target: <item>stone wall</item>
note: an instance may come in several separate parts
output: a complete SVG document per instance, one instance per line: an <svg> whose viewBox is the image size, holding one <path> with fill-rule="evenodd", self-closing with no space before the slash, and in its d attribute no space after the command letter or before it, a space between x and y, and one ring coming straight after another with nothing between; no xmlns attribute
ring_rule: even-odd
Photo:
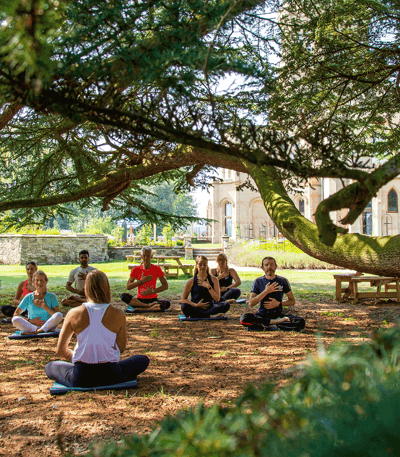
<svg viewBox="0 0 400 457"><path fill-rule="evenodd" d="M110 259L115 260L122 260L120 259L126 260L126 255L132 255L136 252L140 252L142 246L130 246L118 247L110 246L108 249L108 254ZM185 255L185 248L180 246L181 247L167 247L151 246L154 251L155 251L157 255L179 256L184 257Z"/></svg>
<svg viewBox="0 0 400 457"><path fill-rule="evenodd" d="M0 262L4 264L25 264L32 260L40 264L69 264L77 262L78 254L81 250L86 249L89 251L91 262L100 262L108 260L108 252L107 237L103 235L5 235L0 235Z"/></svg>

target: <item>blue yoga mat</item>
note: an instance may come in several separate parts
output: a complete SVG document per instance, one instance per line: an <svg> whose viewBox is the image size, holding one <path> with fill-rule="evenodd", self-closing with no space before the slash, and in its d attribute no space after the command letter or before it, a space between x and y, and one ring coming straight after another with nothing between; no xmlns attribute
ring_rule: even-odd
<svg viewBox="0 0 400 457"><path fill-rule="evenodd" d="M126 310L126 313L131 314L150 313L164 313L169 310L152 310L136 308L136 309L129 305L128 306Z"/></svg>
<svg viewBox="0 0 400 457"><path fill-rule="evenodd" d="M123 383L105 386L89 387L67 387L54 381L53 385L50 389L50 395L62 395L68 392L73 391L83 392L101 390L120 390L136 388L137 386L137 379Z"/></svg>
<svg viewBox="0 0 400 457"><path fill-rule="evenodd" d="M236 304L244 304L246 303L246 299L244 298L236 300Z"/></svg>
<svg viewBox="0 0 400 457"><path fill-rule="evenodd" d="M53 332L47 332L35 334L21 334L21 331L17 331L13 334L8 336L9 339L14 339L18 340L23 339L29 339L48 338L53 337L57 338L59 336L60 330L57 330Z"/></svg>
<svg viewBox="0 0 400 457"><path fill-rule="evenodd" d="M213 321L224 320L228 320L228 317L226 316L217 317L203 318L188 318L184 315L179 314L178 317L181 322L192 321Z"/></svg>

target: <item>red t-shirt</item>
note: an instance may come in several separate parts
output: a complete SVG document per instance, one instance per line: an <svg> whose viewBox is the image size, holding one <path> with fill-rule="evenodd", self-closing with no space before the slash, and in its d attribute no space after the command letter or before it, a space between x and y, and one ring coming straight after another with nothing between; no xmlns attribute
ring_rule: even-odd
<svg viewBox="0 0 400 457"><path fill-rule="evenodd" d="M144 284L138 286L137 298L149 299L150 298L158 298L156 293L148 295L142 295L142 291L149 289L156 289L157 278L163 277L164 273L161 268L153 264L152 263L149 269L144 268L143 263L139 266L135 267L131 270L130 277L131 277L139 281L142 277L152 275L153 277L152 279Z"/></svg>

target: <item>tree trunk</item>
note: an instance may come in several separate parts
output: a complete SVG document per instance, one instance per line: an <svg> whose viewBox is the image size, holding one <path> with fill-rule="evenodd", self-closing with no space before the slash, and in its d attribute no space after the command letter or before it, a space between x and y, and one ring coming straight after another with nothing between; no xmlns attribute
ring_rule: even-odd
<svg viewBox="0 0 400 457"><path fill-rule="evenodd" d="M400 277L400 235L384 237L373 237L357 234L338 235L337 239L332 247L327 246L320 241L317 226L301 215L288 195L276 170L272 167L256 167L248 164L248 171L256 183L262 197L268 213L284 236L303 251L313 257L329 263L350 269L378 275Z"/></svg>

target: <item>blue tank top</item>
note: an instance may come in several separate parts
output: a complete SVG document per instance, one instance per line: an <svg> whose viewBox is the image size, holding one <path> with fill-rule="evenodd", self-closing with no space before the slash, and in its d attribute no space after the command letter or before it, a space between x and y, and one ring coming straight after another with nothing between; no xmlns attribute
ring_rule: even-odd
<svg viewBox="0 0 400 457"><path fill-rule="evenodd" d="M197 281L198 281L197 277L197 273L194 277L193 285L191 291L191 301L195 303L199 303L202 299L204 303L210 303L210 308L214 302L208 290L204 287L198 285ZM208 274L207 273L207 278L211 286L212 287L213 287L213 283L210 275Z"/></svg>

